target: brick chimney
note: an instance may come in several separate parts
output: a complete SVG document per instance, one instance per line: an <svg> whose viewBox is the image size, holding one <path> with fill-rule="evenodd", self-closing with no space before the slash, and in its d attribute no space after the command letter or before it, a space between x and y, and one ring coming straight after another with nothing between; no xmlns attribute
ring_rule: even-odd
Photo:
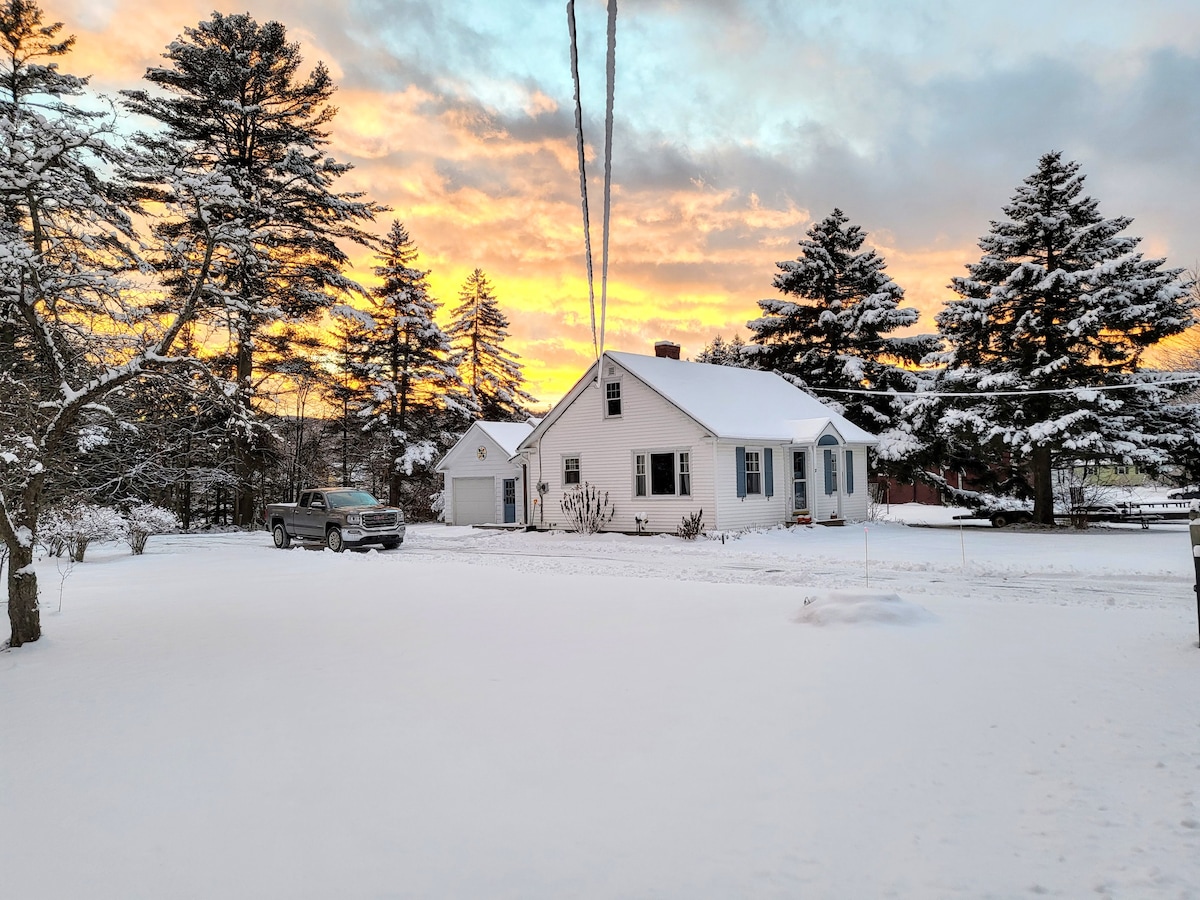
<svg viewBox="0 0 1200 900"><path fill-rule="evenodd" d="M680 359L680 346L672 341L657 341L654 346L655 356L659 358Z"/></svg>

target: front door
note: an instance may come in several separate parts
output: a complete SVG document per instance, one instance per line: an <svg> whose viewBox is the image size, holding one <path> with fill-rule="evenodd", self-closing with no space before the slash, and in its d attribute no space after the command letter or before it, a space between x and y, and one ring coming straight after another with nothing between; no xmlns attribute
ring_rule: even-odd
<svg viewBox="0 0 1200 900"><path fill-rule="evenodd" d="M516 523L516 479L504 479L503 484L503 519L504 523Z"/></svg>
<svg viewBox="0 0 1200 900"><path fill-rule="evenodd" d="M793 499L792 510L796 512L809 510L807 492L807 455L805 451L795 449L792 453L792 491Z"/></svg>

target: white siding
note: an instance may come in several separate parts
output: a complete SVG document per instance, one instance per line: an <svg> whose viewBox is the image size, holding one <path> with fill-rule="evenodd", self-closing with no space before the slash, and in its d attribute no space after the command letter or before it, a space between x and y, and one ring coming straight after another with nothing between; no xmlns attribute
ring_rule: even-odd
<svg viewBox="0 0 1200 900"><path fill-rule="evenodd" d="M723 532L761 526L773 526L784 522L791 510L790 456L786 452L786 444L766 444L741 441L721 441L717 446L717 491L720 499L718 515L713 526ZM743 498L737 496L737 473L736 450L739 446L761 451L768 447L772 448L774 477L773 494L769 499L766 495L765 472L763 479L763 493L749 494Z"/></svg>
<svg viewBox="0 0 1200 900"><path fill-rule="evenodd" d="M696 422L608 359L598 384L587 385L550 425L531 454L529 476L532 485L543 481L549 486L532 518L539 528L567 528L567 522L560 505L564 494L562 467L563 456L579 455L582 481L607 492L615 513L607 531L636 531L635 515L648 514L648 531L675 532L684 516L703 509L707 525L712 528L715 506L711 440ZM672 451L690 452L692 496L634 496L634 452ZM621 380L622 416L615 418L604 417L604 383L615 377Z"/></svg>
<svg viewBox="0 0 1200 900"><path fill-rule="evenodd" d="M448 453L439 467L444 476L445 502L445 519L447 524L457 524L454 520L454 505L453 482L455 478L475 478L490 477L494 479L494 514L490 521L497 523L503 522L503 480L509 478L516 479L516 523L523 523L524 502L521 465L508 462L508 453L478 427L472 426ZM486 458L479 459L477 449L482 446L486 448Z"/></svg>

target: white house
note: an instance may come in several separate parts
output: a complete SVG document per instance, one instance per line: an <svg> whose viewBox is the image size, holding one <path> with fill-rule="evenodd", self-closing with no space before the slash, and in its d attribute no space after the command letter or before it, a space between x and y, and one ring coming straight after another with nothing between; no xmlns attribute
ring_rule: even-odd
<svg viewBox="0 0 1200 900"><path fill-rule="evenodd" d="M522 524L528 522L525 481L521 463L513 458L521 441L531 433L537 420L524 423L480 421L473 424L439 462L435 469L444 475L445 522L455 525L469 525L499 523Z"/></svg>
<svg viewBox="0 0 1200 900"><path fill-rule="evenodd" d="M528 472L530 523L539 528L568 527L560 504L565 494L588 483L607 493L615 511L608 530L636 531L638 517L646 520L643 530L674 533L685 516L700 510L707 529L730 530L790 522L805 514L822 523L866 518L868 506L868 450L876 438L775 373L678 360L678 345L661 342L653 356L608 351L520 443L515 454Z"/></svg>

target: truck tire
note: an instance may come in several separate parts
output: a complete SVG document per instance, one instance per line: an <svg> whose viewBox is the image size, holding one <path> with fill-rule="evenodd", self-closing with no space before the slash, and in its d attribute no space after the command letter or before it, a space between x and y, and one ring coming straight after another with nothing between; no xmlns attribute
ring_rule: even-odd
<svg viewBox="0 0 1200 900"><path fill-rule="evenodd" d="M274 546L279 549L288 549L291 543L291 539L282 523L278 523L273 526L272 531Z"/></svg>
<svg viewBox="0 0 1200 900"><path fill-rule="evenodd" d="M326 534L326 546L335 553L344 552L345 546L340 528L334 526L329 528Z"/></svg>
<svg viewBox="0 0 1200 900"><path fill-rule="evenodd" d="M1003 528L1010 524L1011 519L1008 513L999 512L993 514L991 517L991 523L994 528Z"/></svg>
<svg viewBox="0 0 1200 900"><path fill-rule="evenodd" d="M392 550L398 548L402 541L398 538L388 538L381 541L383 549L388 550Z"/></svg>

